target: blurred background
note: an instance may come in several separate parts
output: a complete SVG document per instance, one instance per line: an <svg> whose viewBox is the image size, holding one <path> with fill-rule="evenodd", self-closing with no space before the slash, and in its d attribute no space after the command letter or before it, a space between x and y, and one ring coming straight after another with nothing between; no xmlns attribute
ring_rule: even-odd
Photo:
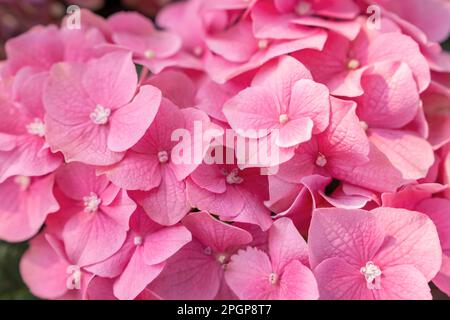
<svg viewBox="0 0 450 320"><path fill-rule="evenodd" d="M152 19L161 7L175 0L68 0L64 1L50 0L0 0L0 60L5 59L4 44L8 39L24 32L35 25L42 24L58 23L66 13L66 8L70 5L75 4L81 7L88 8L100 15L106 17L116 12L126 10L136 10ZM27 247L27 243L15 244L10 244L0 241L0 299L36 299L29 292L21 279L19 271L19 264L20 258ZM433 288L433 294L436 299L448 299L448 297L435 288ZM443 44L446 50L450 51L450 40Z"/></svg>
<svg viewBox="0 0 450 320"><path fill-rule="evenodd" d="M75 4L81 7L89 9L105 17L122 10L133 10L138 11L147 16L154 17L158 10L166 4L174 1L170 0L68 0L64 1L58 0L0 0L0 60L5 58L4 51L4 43L10 38L22 33L35 25L42 24L58 23L66 13L66 8L71 5Z"/></svg>

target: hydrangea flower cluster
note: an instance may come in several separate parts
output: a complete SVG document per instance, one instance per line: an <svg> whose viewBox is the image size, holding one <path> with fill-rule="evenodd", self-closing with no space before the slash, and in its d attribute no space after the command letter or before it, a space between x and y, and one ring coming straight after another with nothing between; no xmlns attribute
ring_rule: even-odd
<svg viewBox="0 0 450 320"><path fill-rule="evenodd" d="M44 299L431 299L430 282L450 295L450 57L439 45L450 33L450 4L443 0L189 0L166 5L154 22L134 12L122 12L105 19L82 9L79 29L65 21L59 26L36 27L6 43L7 59L0 64L0 239L12 242L31 240L19 266L23 278L33 294Z"/></svg>

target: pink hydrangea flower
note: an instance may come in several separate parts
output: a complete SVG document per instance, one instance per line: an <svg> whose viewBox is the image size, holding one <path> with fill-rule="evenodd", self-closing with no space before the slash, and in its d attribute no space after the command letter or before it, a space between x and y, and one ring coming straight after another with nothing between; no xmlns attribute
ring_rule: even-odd
<svg viewBox="0 0 450 320"><path fill-rule="evenodd" d="M31 176L45 175L57 169L61 163L61 157L52 153L49 148L46 139L47 128L46 127L45 115L42 98L43 86L47 78L46 73L35 73L29 68L21 70L13 79L5 79L0 85L0 182L4 181L8 178L16 175Z"/></svg>
<svg viewBox="0 0 450 320"><path fill-rule="evenodd" d="M253 80L251 87L241 92L225 104L223 111L232 128L241 135L248 138L261 138L270 134L273 129L278 130L278 135L275 142L279 147L286 148L294 147L303 142L309 141L313 133L319 133L325 130L328 125L329 117L329 93L326 87L313 81L309 72L301 63L291 57L283 57L276 62L268 65L261 69Z"/></svg>
<svg viewBox="0 0 450 320"><path fill-rule="evenodd" d="M308 251L306 243L295 228L292 222L287 218L283 218L276 221L269 230L268 247L268 254L262 251L252 247L240 251L232 257L225 271L225 278L227 283L240 299L265 300L314 300L318 298L319 294L316 281L312 272L308 267Z"/></svg>
<svg viewBox="0 0 450 320"><path fill-rule="evenodd" d="M58 30L54 25L47 27L36 27L14 39L9 40L6 45L6 52L8 57L5 68L4 73L8 75L16 74L21 68L30 67L39 71L49 71L54 64L65 61L78 62L85 62L97 55L96 47L105 42L104 38L100 31L94 28L90 28L85 31L64 29Z"/></svg>
<svg viewBox="0 0 450 320"><path fill-rule="evenodd" d="M264 205L264 201L268 199L267 189L268 185L267 177L261 175L259 169L255 168L248 168L241 171L237 165L229 164L222 160L222 164L209 164L203 163L192 173L186 183L187 199L191 206L220 216L225 221L235 221L255 224L260 226L262 230L267 230L270 226L272 222L269 211ZM225 158L228 153L234 154L234 150L219 146L216 150L222 150Z"/></svg>
<svg viewBox="0 0 450 320"><path fill-rule="evenodd" d="M431 299L428 283L437 273L441 264L441 249L436 228L431 220L424 215L417 212L402 209L382 208L377 208L369 212L362 210L346 210L334 209L319 209L314 212L311 224L308 241L311 265L317 280L321 299Z"/></svg>
<svg viewBox="0 0 450 320"><path fill-rule="evenodd" d="M85 64L74 64L64 63L54 65L51 72L44 96L45 107L47 112L45 119L46 125L46 136L53 151L60 151L64 154L66 161L78 161L94 165L109 165L117 162L123 158L124 152L135 144L143 135L152 122L158 110L161 99L161 94L159 90L152 86L137 87L138 80L136 71L130 54L116 53L111 53L97 60L93 60Z"/></svg>
<svg viewBox="0 0 450 320"><path fill-rule="evenodd" d="M138 209L131 218L130 223L130 230L126 239L121 249L111 257L104 261L86 268L91 272L102 277L117 278L114 282L113 287L114 296L120 299L133 299L143 292L147 285L153 281L161 272L164 268L167 260L186 244L191 241L191 234L184 226L178 225L170 227L163 227L151 221L142 209Z"/></svg>
<svg viewBox="0 0 450 320"><path fill-rule="evenodd" d="M331 93L335 95L352 97L361 95L365 92L361 87L361 77L365 69L379 62L390 61L401 61L407 64L410 68L413 74L420 92L424 91L430 83L430 74L428 64L426 60L421 53L417 44L409 37L395 32L383 33L371 39L368 36L365 30L362 30L358 36L354 41L350 41L341 35L330 33L324 48L322 51L305 50L295 54L295 57L305 64L312 74L315 80L319 82L327 85ZM388 46L384 45L387 43L391 44Z"/></svg>
<svg viewBox="0 0 450 320"><path fill-rule="evenodd" d="M59 219L62 226L61 236L68 256L71 260L76 261L83 266L97 263L108 258L119 250L125 241L129 227L129 220L131 215L136 209L136 205L128 196L126 191L112 184L104 176L96 177L95 168L78 163L71 163L58 170L56 176L56 183L62 193L60 203L62 203L61 210L69 213ZM104 230L109 230L105 235Z"/></svg>
<svg viewBox="0 0 450 320"><path fill-rule="evenodd" d="M224 277L224 269L230 258L238 249L248 244L253 240L250 233L240 228L221 222L205 212L192 213L184 218L182 222L192 234L193 240L167 261L167 265L159 277L150 285L150 289L160 296L166 299L175 299L179 298L190 299L214 299L219 293L226 299L230 299L230 293L224 296L224 292L229 292Z"/></svg>

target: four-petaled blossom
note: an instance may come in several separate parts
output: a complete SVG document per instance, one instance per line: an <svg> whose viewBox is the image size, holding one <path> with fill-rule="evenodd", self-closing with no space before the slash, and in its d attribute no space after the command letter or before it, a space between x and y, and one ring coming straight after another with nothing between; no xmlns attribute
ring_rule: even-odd
<svg viewBox="0 0 450 320"><path fill-rule="evenodd" d="M334 208L316 210L313 214L308 240L311 264L319 286L320 295L322 299L361 299L365 300L380 299L431 299L428 283L439 271L441 264L441 249L435 225L426 215L412 211L381 207L371 211L359 210L345 210Z"/></svg>
<svg viewBox="0 0 450 320"><path fill-rule="evenodd" d="M93 165L108 165L118 162L123 158L125 151L134 145L143 135L154 119L161 101L161 92L156 88L150 85L138 87L137 73L130 54L118 53L111 53L96 60L92 60L85 64L63 63L54 65L50 73L49 80L44 93L44 100L47 113L45 118L46 126L46 137L52 150L62 152L67 162L77 161Z"/></svg>

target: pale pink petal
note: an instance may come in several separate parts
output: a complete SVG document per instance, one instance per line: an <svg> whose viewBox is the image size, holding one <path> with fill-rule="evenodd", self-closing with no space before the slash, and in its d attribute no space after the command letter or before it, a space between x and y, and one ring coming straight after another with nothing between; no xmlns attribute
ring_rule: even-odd
<svg viewBox="0 0 450 320"><path fill-rule="evenodd" d="M212 36L208 36L205 40L208 47L211 51L223 57L229 61L236 62L247 62L258 49L257 40L254 38L252 30L251 22L245 19L244 21L235 25L220 33L215 34Z"/></svg>
<svg viewBox="0 0 450 320"><path fill-rule="evenodd" d="M57 298L66 293L67 289L67 268L69 267L69 263L60 257L49 244L46 239L44 234L42 234L30 241L30 247L23 256L20 263L20 270L22 278L33 294L42 298L52 299Z"/></svg>
<svg viewBox="0 0 450 320"><path fill-rule="evenodd" d="M231 289L237 294L240 299L267 300L277 300L281 299L294 300L317 299L318 295L317 286L312 272L298 261L294 260L286 266L283 272L278 274L274 275L270 261L265 253L257 249L249 247L246 251L241 251L233 257L226 270L225 275L226 280ZM270 280L271 277L278 277L273 284Z"/></svg>
<svg viewBox="0 0 450 320"><path fill-rule="evenodd" d="M160 89L164 97L172 101L176 105L182 108L185 107L191 107L195 105L195 101L196 87L193 81L184 73L179 71L171 70L167 70L156 75L149 79L145 84L149 84L156 87Z"/></svg>
<svg viewBox="0 0 450 320"><path fill-rule="evenodd" d="M109 183L106 177L96 175L95 168L79 163L71 163L63 166L56 172L56 182L61 191L68 197L72 199L82 201L84 197L89 196L91 192L93 192L99 195L106 189Z"/></svg>
<svg viewBox="0 0 450 320"><path fill-rule="evenodd" d="M409 182L409 181L403 178L401 172L393 166L389 160L372 142L370 145L370 151L368 155L369 161L364 164L353 166L350 170L334 168L333 172L335 176L350 183L376 191L381 192L392 192L401 186Z"/></svg>
<svg viewBox="0 0 450 320"><path fill-rule="evenodd" d="M382 129L371 129L369 137L371 142L387 157L394 167L402 173L404 179L419 179L425 177L429 169L434 164L434 155L431 145L424 139L406 131Z"/></svg>
<svg viewBox="0 0 450 320"><path fill-rule="evenodd" d="M48 114L46 118L49 117L62 124L69 125L79 125L91 120L89 118L91 112L95 109L96 102L92 100L86 91L89 87L85 88L82 84L83 75L86 68L83 64L79 64L60 63L53 66L50 73L48 81L46 85L43 98L45 108ZM47 139L52 136L47 131ZM109 107L105 105L104 107Z"/></svg>
<svg viewBox="0 0 450 320"><path fill-rule="evenodd" d="M292 89L291 99L289 105L288 117L293 119L308 118L314 122L314 128L313 133L316 134L325 130L329 124L330 108L329 91L324 85L316 83L314 81L307 79L301 79L295 83Z"/></svg>
<svg viewBox="0 0 450 320"><path fill-rule="evenodd" d="M14 74L22 68L28 66L44 70L49 70L52 65L63 60L63 52L64 48L59 35L59 31L55 26L51 26L47 28L40 27L35 28L19 36L8 41L5 47L8 58L7 70L12 74Z"/></svg>
<svg viewBox="0 0 450 320"><path fill-rule="evenodd" d="M114 197L109 204L105 196L106 192L100 195L104 201L100 208L103 212L105 214L114 219L116 223L126 230L128 230L130 217L137 208L136 204L128 195L126 190L117 187L112 185L107 189L116 189L118 194Z"/></svg>
<svg viewBox="0 0 450 320"><path fill-rule="evenodd" d="M377 299L384 300L431 300L432 298L428 281L421 272L411 265L399 265L395 266L392 266L383 270L382 271L381 290L377 290L376 293Z"/></svg>
<svg viewBox="0 0 450 320"><path fill-rule="evenodd" d="M186 186L184 181L178 181L172 171L168 168L162 168L162 179L159 187L146 192L139 192L136 196L138 202L144 209L151 219L160 224L168 226L173 225L180 221L190 210L191 208L188 204L186 197Z"/></svg>
<svg viewBox="0 0 450 320"><path fill-rule="evenodd" d="M161 92L155 87L147 85L141 87L139 92L130 104L128 104L114 112L110 120L110 129L107 144L109 149L116 152L123 152L130 148L142 138L142 137L155 118L161 101Z"/></svg>
<svg viewBox="0 0 450 320"><path fill-rule="evenodd" d="M23 136L16 138L11 137L7 138L4 135L5 140L0 151L0 182L4 181L8 178L16 175L35 176L39 176L47 174L54 171L61 165L62 159L61 155L53 154L46 145L44 139L39 137Z"/></svg>
<svg viewBox="0 0 450 320"><path fill-rule="evenodd" d="M364 95L356 100L358 104L357 112L360 119L365 121L370 127L381 128L400 128L412 121L417 113L419 106L419 96L417 91L417 87L412 74L406 63L390 62L378 63L372 68L366 71L361 79L361 83L364 91Z"/></svg>
<svg viewBox="0 0 450 320"><path fill-rule="evenodd" d="M317 283L312 271L297 260L293 260L285 266L283 273L280 280L278 298L284 300L317 300L319 297L319 292Z"/></svg>
<svg viewBox="0 0 450 320"><path fill-rule="evenodd" d="M241 299L267 299L276 297L275 289L273 285L270 283L269 278L273 270L269 256L264 252L258 249L249 246L246 250L240 250L237 254L232 256L230 262L227 266L225 274L225 278L227 283L233 292Z"/></svg>
<svg viewBox="0 0 450 320"><path fill-rule="evenodd" d="M285 148L293 147L303 142L305 142L311 139L314 123L310 118L304 117L306 118L294 119L289 121L280 128L277 138L276 142L278 146Z"/></svg>
<svg viewBox="0 0 450 320"><path fill-rule="evenodd" d="M388 265L390 266L408 264L415 266L425 277L429 281L436 275L440 268L441 264L441 248L437 231L433 222L425 215L417 212L401 209L385 208L381 207L370 211L375 216L378 223L383 230L387 237L391 238L390 242L385 243L377 254L376 261L383 265Z"/></svg>
<svg viewBox="0 0 450 320"><path fill-rule="evenodd" d="M400 0L388 1L384 0L380 2L385 8L397 14L404 19L410 22L422 30L426 34L430 41L437 42L441 42L448 38L450 27L450 23L447 18L450 13L450 6L446 1L436 0L425 1L421 0L402 1Z"/></svg>
<svg viewBox="0 0 450 320"><path fill-rule="evenodd" d="M227 190L226 181L224 178L224 176L220 170L220 167L214 164L210 165L203 163L189 176L193 182L199 187L207 190L214 193L222 193Z"/></svg>
<svg viewBox="0 0 450 320"><path fill-rule="evenodd" d="M136 12L121 12L112 16L108 20L108 24L113 28L113 39L115 43L128 48L142 56L147 50L151 50L157 58L165 58L173 55L181 48L181 39L175 34L171 32L157 30L152 24L151 20Z"/></svg>
<svg viewBox="0 0 450 320"><path fill-rule="evenodd" d="M319 17L311 16L302 16L304 17L299 17L292 20L292 23L304 26L324 28L342 35L347 38L351 40L355 39L359 32L360 28L360 24L357 20L349 21L338 21L330 19L324 19Z"/></svg>
<svg viewBox="0 0 450 320"><path fill-rule="evenodd" d="M110 165L119 161L123 158L124 154L111 151L107 148L108 132L108 128L90 123L80 124L76 126L62 124L58 121L48 117L45 119L47 140L53 152L61 151L64 155L66 162L72 162L77 161L92 165Z"/></svg>
<svg viewBox="0 0 450 320"><path fill-rule="evenodd" d="M245 205L244 198L236 188L232 187L228 187L225 192L219 193L212 192L198 185L190 179L187 179L186 186L186 191L188 200L191 206L211 213L221 215L234 216L243 210Z"/></svg>
<svg viewBox="0 0 450 320"><path fill-rule="evenodd" d="M181 110L185 122L185 126L180 137L173 133L171 138L176 144L172 150L170 155L171 159L169 166L179 181L186 179L202 162L210 147L211 143L217 142L216 138L223 136L223 130L221 126L212 123L208 115L204 112L196 108L189 107Z"/></svg>
<svg viewBox="0 0 450 320"><path fill-rule="evenodd" d="M3 198L0 204L0 219L2 222L0 225L0 238L10 242L17 242L26 240L36 234L42 226L48 214L55 212L60 208L53 194L54 176L49 174L49 176L30 180L31 183L26 190L22 190L23 186L20 185L15 178L11 178L0 184L0 192Z"/></svg>
<svg viewBox="0 0 450 320"><path fill-rule="evenodd" d="M208 78L206 78L202 83L199 88L196 97L197 107L201 110L205 111L208 115L218 120L225 122L227 121L222 111L223 105L231 98L237 94L243 89L239 83L237 84L232 81L229 81L225 84L220 85Z"/></svg>
<svg viewBox="0 0 450 320"><path fill-rule="evenodd" d="M261 68L253 80L252 85L261 86L268 88L277 95L279 104L287 108L289 105L293 87L296 82L302 79L312 79L310 71L299 61L289 56L285 56L266 64L263 68Z"/></svg>
<svg viewBox="0 0 450 320"><path fill-rule="evenodd" d="M136 248L134 241L135 234L130 231L123 245L118 252L109 258L98 263L91 265L85 267L86 270L98 276L102 277L111 278L115 278L119 276L123 271L127 265L131 258Z"/></svg>
<svg viewBox="0 0 450 320"><path fill-rule="evenodd" d="M326 38L326 33L322 30L316 30L313 34L303 39L273 41L275 42L273 44L269 44L268 48L257 51L249 61L245 63L234 63L217 56L207 55L205 61L205 65L209 75L213 80L221 84L248 71L256 69L272 59L281 56L304 49L315 49L320 50L324 45Z"/></svg>
<svg viewBox="0 0 450 320"><path fill-rule="evenodd" d="M223 110L225 116L233 129L241 136L252 138L258 138L263 137L269 134L270 130L276 128L279 124L279 117L283 112L275 95L270 90L265 87L251 87L241 92L224 105Z"/></svg>
<svg viewBox="0 0 450 320"><path fill-rule="evenodd" d="M108 206L101 206L97 212L86 212L82 211L71 217L64 227L63 237L67 253L71 260L82 266L97 263L110 257L120 249L125 241L127 234L129 218L136 208L135 203L126 195L126 191L122 191L112 203Z"/></svg>

